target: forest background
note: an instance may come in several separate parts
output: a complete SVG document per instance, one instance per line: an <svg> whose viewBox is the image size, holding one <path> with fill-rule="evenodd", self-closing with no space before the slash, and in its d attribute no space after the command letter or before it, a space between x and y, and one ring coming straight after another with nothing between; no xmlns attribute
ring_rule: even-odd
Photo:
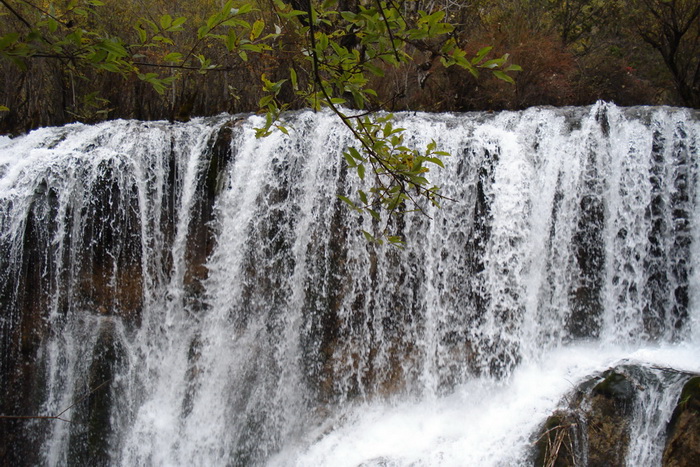
<svg viewBox="0 0 700 467"><path fill-rule="evenodd" d="M0 9L0 133L17 134L37 127L78 121L91 122L115 118L186 120L194 116L257 111L275 83L275 101L290 109L308 107L310 103L294 91L298 82L311 81L310 64L305 68L297 55L305 53L304 16L293 11L306 11L304 0L291 1L295 10L276 0L255 0L245 18L250 52L230 44L235 38L202 34L202 27L213 19L226 2L219 0L163 0L41 1L1 0ZM440 19L452 28L432 43L417 40L405 50L411 60L372 71L367 87L377 93L364 107L388 110L455 111L519 109L537 105L586 105L601 99L623 105L658 104L700 107L700 2L693 0L417 0L401 2L400 9L407 17L440 12ZM450 38L472 57L488 49L488 55L517 65L508 78L458 67L443 67L434 42ZM60 49L61 53L49 53L79 29L101 40L102 54L76 60L80 47ZM358 0L325 1L324 10L357 11L365 4ZM41 41L46 50L21 48L32 41ZM122 68L121 50L128 54L130 69ZM41 31L42 37L26 37L31 31ZM339 44L353 34L336 37ZM329 14L327 24L336 20ZM492 65L503 68L503 61ZM238 9L243 2L233 2Z"/></svg>

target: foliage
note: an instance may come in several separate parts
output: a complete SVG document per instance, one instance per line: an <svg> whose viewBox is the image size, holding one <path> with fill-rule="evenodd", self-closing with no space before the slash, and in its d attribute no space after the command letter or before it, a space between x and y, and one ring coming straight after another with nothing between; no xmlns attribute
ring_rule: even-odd
<svg viewBox="0 0 700 467"><path fill-rule="evenodd" d="M660 54L672 75L677 89L685 105L693 107L700 107L700 3L693 0L638 0L635 12L637 30L640 36Z"/></svg>
<svg viewBox="0 0 700 467"><path fill-rule="evenodd" d="M406 205L423 212L420 199L437 205L440 198L437 186L432 186L425 175L429 170L429 164L443 166L440 158L448 154L437 150L433 142L424 151L404 146L403 129L393 127L390 114L379 116L372 113L351 113L343 110L340 105L349 105L358 110L379 107L376 91L368 85L370 75L382 77L387 67L397 67L412 60L409 47L431 51L446 67L457 65L476 77L479 68L489 69L499 79L514 82L507 72L520 70L520 66L507 64L508 55L486 61L490 48L485 48L470 59L450 34L455 27L442 21L446 12L439 10L429 14L419 9L412 21L407 19L395 5L377 1L369 7L359 5L357 12L333 10L333 2L326 2L318 9L294 10L281 3L277 3L281 17L300 16L306 19L298 32L307 38L306 66L296 63L297 68L308 72L305 89L300 86L295 68L290 68L290 81L293 88L311 108L329 107L350 130L359 146L350 148L343 154L349 168L356 170L359 177L364 180L368 166L375 177L376 185L367 193L359 191L359 200L353 201L346 197L341 198L357 211L366 212L379 221L382 207L390 213L402 212ZM267 94L259 103L267 112L267 123L258 133L262 136L268 134L281 110L288 107L275 99L286 79L273 83L263 77ZM399 242L395 236L387 236L388 241ZM366 232L371 240L382 241Z"/></svg>
<svg viewBox="0 0 700 467"><path fill-rule="evenodd" d="M349 167L375 186L346 199L370 218L381 211L400 212L440 202L439 192L429 184L425 170L438 166L428 158L442 158L426 148L407 147L392 127L384 137L385 115L373 112L382 109L392 112L403 110L447 111L517 109L535 105L586 105L603 98L622 105L661 104L698 106L700 30L697 1L681 0L530 0L519 2L500 0L409 0L382 2L375 0L273 0L201 1L159 0L0 0L0 67L0 131L18 131L75 120L91 121L114 117L185 120L194 115L262 110L267 117L258 134L287 130L277 118L285 109L330 107L355 135L357 154L346 152ZM523 66L524 72L512 73L511 60ZM403 161L421 161L412 169Z"/></svg>
<svg viewBox="0 0 700 467"><path fill-rule="evenodd" d="M413 9L417 2L376 1L342 7L334 0L327 0L319 4L299 3L304 9L276 0L270 11L263 12L255 2L229 0L186 30L190 18L183 15L151 11L132 22L131 28L137 35L130 37L110 29L97 10L106 4L100 0L71 0L64 2L39 2L0 0L22 31L14 30L0 36L0 55L25 69L29 59L50 58L58 60L75 75L82 76L85 68L138 78L162 94L170 89L183 72L209 73L226 68L210 51L222 46L243 62L274 62L277 71L281 61L287 64L287 72L279 79L271 78L264 72L260 74L264 95L258 100L258 107L266 116L266 123L257 133L260 138L275 130L288 132L279 122L279 115L295 101L314 109L330 108L350 130L357 143L343 154L349 167L363 180L369 170L377 183L367 192L359 191L357 201L342 198L355 209L378 219L380 209L396 214L410 208L425 212L423 202L438 204L441 195L425 176L432 166L443 166L440 158L446 155L431 144L423 150L404 145L403 129L393 127L390 115L373 113L383 107L378 95L371 85L371 77L382 77L386 70L410 63L417 52L428 53L445 67L458 66L476 77L483 68L504 82L515 83L509 72L519 71L520 67L509 63L507 54L497 58L489 58L490 47L485 47L470 57L453 35L455 26L445 21L445 11ZM99 107L96 95L89 93L83 107Z"/></svg>

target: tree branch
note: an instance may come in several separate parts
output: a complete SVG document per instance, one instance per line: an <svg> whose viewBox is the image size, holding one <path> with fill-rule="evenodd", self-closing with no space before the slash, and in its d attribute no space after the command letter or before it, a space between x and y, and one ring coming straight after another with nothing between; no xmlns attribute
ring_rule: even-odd
<svg viewBox="0 0 700 467"><path fill-rule="evenodd" d="M29 29L32 30L34 29L30 23L22 16L15 10L4 0L0 0L0 3L3 5L17 18Z"/></svg>
<svg viewBox="0 0 700 467"><path fill-rule="evenodd" d="M62 417L68 411L83 401L110 382L112 379L107 379L84 395L79 399L56 415L43 416L35 415L31 416L11 415L0 415L0 419L6 419L29 420L33 419L36 420L58 420L70 423L74 423L69 419ZM4 0L0 0L1 3Z"/></svg>

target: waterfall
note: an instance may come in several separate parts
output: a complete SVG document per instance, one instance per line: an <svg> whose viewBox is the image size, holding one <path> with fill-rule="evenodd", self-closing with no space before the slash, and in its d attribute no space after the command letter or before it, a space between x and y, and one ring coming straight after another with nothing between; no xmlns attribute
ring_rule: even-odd
<svg viewBox="0 0 700 467"><path fill-rule="evenodd" d="M406 143L424 147L433 140L452 155L428 175L449 200L421 212L377 221L348 209L337 195L352 196L372 182L359 180L343 163L342 152L353 138L329 113L297 112L284 116L289 132L254 138L262 117L224 115L181 123L120 121L40 129L16 138L0 137L0 415L56 417L0 419L0 456L9 464L16 460L45 465L278 465L283 466L532 465L533 436L551 413L564 405L576 386L616 365L637 365L654 381L635 404L627 465L659 465L666 428L684 381L678 374L700 373L700 203L699 180L700 114L693 110L657 107L624 109L602 102L589 107L464 114L399 113L396 125L406 128ZM359 231L377 232L386 226L406 238L406 248L368 243Z"/></svg>

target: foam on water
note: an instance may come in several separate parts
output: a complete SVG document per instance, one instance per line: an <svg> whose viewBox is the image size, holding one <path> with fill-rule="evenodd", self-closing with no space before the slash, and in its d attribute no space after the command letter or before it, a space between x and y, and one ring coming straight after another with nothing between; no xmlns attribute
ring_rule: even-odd
<svg viewBox="0 0 700 467"><path fill-rule="evenodd" d="M450 396L415 402L402 401L363 404L346 409L309 436L305 444L293 445L272 459L271 465L395 466L404 465L419 465L461 466L465 465L502 466L532 465L531 452L535 432L553 411L562 405L578 384L594 375L620 363L640 364L645 366L673 368L690 372L700 372L699 347L685 344L637 349L612 348L602 349L598 345L588 344L560 349L543 356L542 362L520 365L506 381L497 381L491 378L478 378L458 387ZM653 454L644 452L628 459L628 465L655 465L659 463L662 446L654 445L662 438L658 428L663 429L673 409L668 403L659 407L658 401L647 401L646 409L651 413L659 412L653 426L644 427L654 436L652 440L632 436L642 450L654 449ZM668 390L674 405L678 394ZM650 392L651 397L667 394Z"/></svg>

